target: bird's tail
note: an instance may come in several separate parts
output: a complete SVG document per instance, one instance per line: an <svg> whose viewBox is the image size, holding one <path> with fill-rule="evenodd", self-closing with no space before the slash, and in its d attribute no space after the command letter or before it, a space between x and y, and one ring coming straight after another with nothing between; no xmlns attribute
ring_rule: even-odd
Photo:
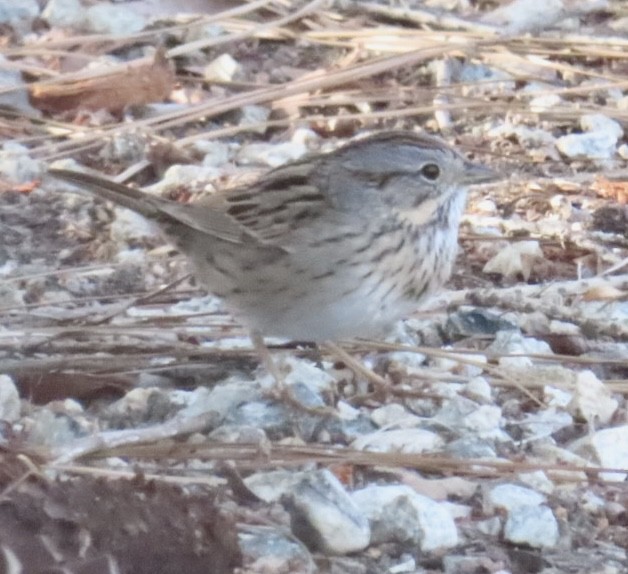
<svg viewBox="0 0 628 574"><path fill-rule="evenodd" d="M160 214L159 204L160 198L154 197L148 194L125 185L117 183L104 177L76 171L50 168L47 172L53 177L75 185L94 194L100 198L114 203L137 212L150 219L154 218Z"/></svg>

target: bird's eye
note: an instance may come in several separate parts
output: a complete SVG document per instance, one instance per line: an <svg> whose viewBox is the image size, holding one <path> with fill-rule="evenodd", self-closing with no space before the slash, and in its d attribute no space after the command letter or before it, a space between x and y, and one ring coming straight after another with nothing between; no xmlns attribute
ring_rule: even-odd
<svg viewBox="0 0 628 574"><path fill-rule="evenodd" d="M427 180L434 181L438 179L440 175L441 171L438 165L433 163L428 163L423 166L420 171L421 175Z"/></svg>

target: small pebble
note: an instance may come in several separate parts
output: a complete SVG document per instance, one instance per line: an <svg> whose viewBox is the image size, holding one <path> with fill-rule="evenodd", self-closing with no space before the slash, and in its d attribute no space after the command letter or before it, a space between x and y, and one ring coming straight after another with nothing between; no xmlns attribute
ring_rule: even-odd
<svg viewBox="0 0 628 574"><path fill-rule="evenodd" d="M558 523L551 510L546 506L521 506L512 510L509 514L504 527L504 538L514 544L524 544L536 548L550 548L556 546L559 539L559 530Z"/></svg>

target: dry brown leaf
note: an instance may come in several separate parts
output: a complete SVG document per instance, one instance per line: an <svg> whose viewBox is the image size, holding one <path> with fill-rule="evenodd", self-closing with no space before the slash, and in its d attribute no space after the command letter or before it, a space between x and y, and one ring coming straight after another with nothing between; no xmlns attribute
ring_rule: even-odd
<svg viewBox="0 0 628 574"><path fill-rule="evenodd" d="M624 204L628 204L628 181L613 181L599 175L595 182L592 184L591 189L601 197L608 198Z"/></svg>
<svg viewBox="0 0 628 574"><path fill-rule="evenodd" d="M118 71L105 70L99 75L66 83L48 84L35 84L30 91L31 104L41 110L54 113L72 110L86 109L93 110L106 109L113 112L120 111L129 105L140 105L165 99L173 89L175 80L174 70L162 51L157 51L154 59L151 63L132 64Z"/></svg>
<svg viewBox="0 0 628 574"><path fill-rule="evenodd" d="M17 184L13 182L5 180L0 180L0 193L9 192L15 192L24 194L28 194L35 190L39 186L40 182L39 180L30 181L25 183Z"/></svg>
<svg viewBox="0 0 628 574"><path fill-rule="evenodd" d="M26 397L35 404L47 404L52 401L70 398L81 401L86 401L107 398L118 398L124 395L132 386L128 379L121 376L111 375L102 376L85 374L80 372L43 372L35 374L25 373L16 375L16 382L21 395Z"/></svg>
<svg viewBox="0 0 628 574"><path fill-rule="evenodd" d="M330 465L329 469L343 485L346 485L350 487L354 486L356 481L355 474L355 466L350 464L339 463Z"/></svg>
<svg viewBox="0 0 628 574"><path fill-rule="evenodd" d="M582 296L583 301L610 301L619 300L626 296L626 293L611 285L601 285L593 287L585 292Z"/></svg>

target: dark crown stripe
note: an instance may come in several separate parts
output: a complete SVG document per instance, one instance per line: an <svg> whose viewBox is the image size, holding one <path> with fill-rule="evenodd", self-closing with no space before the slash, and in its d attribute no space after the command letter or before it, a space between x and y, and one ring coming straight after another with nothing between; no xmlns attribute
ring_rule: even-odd
<svg viewBox="0 0 628 574"><path fill-rule="evenodd" d="M454 153L451 147L443 141L435 137L423 134L417 134L409 132L394 131L396 132L388 132L378 133L349 143L346 147L362 147L368 144L375 143L417 146L426 149Z"/></svg>

